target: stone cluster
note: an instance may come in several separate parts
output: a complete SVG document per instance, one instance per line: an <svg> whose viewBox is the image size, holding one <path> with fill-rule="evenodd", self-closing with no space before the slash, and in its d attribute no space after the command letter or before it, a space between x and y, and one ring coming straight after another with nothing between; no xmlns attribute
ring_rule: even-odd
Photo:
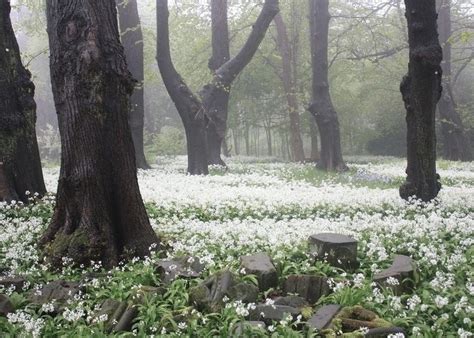
<svg viewBox="0 0 474 338"><path fill-rule="evenodd" d="M272 323L288 319L297 320L324 337L333 337L337 331L352 332L364 327L368 329L365 337L386 337L391 334L404 333L403 329L395 327L374 313L359 306L346 307L336 304L329 304L315 307L319 300L331 293L330 283L327 277L315 274L292 274L285 277L280 275L271 258L267 253L262 252L240 257L241 273L256 276L257 285L242 281L228 269L215 273L189 290L190 304L202 312L219 312L228 301L256 304L250 309L247 320L236 324L233 330L235 336L249 336L255 330L263 330ZM93 317L93 321L104 321L107 333L130 331L137 316L139 304L146 304L146 298L166 294L167 286L176 279L191 279L200 277L206 267L193 257L182 257L173 259L163 259L156 263L155 270L161 281L161 286L142 286L126 301L111 299L104 300ZM310 236L308 241L309 251L316 260L324 261L333 266L348 271L352 271L358 268L357 251L357 241L352 237L339 234L323 233ZM53 304L52 316L62 312L70 300L85 291L82 283L59 280L44 284L40 289L30 291L27 300L34 306L40 307L44 304ZM391 266L374 276L374 281L382 288L390 288L394 294L399 295L411 291L415 286L417 276L416 263L408 256L396 255ZM0 289L19 292L28 284L24 278L17 276L0 278ZM0 316L5 316L15 311L14 305L6 295L0 294ZM258 304L261 294L265 292L272 298ZM97 276L84 276L86 281Z"/></svg>

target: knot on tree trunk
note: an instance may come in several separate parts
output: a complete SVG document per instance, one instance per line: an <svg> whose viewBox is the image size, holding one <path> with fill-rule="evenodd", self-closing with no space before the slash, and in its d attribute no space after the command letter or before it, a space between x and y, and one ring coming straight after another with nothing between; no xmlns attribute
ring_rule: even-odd
<svg viewBox="0 0 474 338"><path fill-rule="evenodd" d="M434 68L438 69L443 57L442 52L442 48L438 45L429 45L427 46L420 46L412 49L411 54L413 58L417 61L422 62L422 65L436 67Z"/></svg>

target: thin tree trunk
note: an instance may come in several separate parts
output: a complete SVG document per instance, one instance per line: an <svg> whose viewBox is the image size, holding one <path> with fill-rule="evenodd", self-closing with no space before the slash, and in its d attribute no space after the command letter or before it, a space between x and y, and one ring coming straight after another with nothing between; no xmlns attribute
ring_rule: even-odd
<svg viewBox="0 0 474 338"><path fill-rule="evenodd" d="M438 105L441 123L441 130L443 137L444 158L450 160L469 161L473 160L473 156L468 137L466 137L465 130L460 115L456 109L453 92L452 84L451 49L451 45L450 38L452 33L451 22L451 0L438 0L440 7L438 16L439 34L440 43L443 49L443 60L442 64L443 74L443 92Z"/></svg>
<svg viewBox="0 0 474 338"><path fill-rule="evenodd" d="M208 169L206 133L206 128L208 123L208 119L201 101L194 95L176 70L174 66L171 58L169 36L169 26L168 21L169 15L168 4L168 0L157 0L157 61L162 78L169 94L176 107L184 125L187 141L188 165L188 173L195 175L208 175Z"/></svg>
<svg viewBox="0 0 474 338"><path fill-rule="evenodd" d="M121 40L124 47L128 68L137 82L133 93L130 99L129 121L135 152L137 167L143 169L151 169L146 160L144 152L144 117L145 113L144 94L144 44L142 31L137 4L137 0L116 0L118 9L121 36Z"/></svg>
<svg viewBox="0 0 474 338"><path fill-rule="evenodd" d="M35 130L36 118L36 104L34 100L35 87L31 80L31 73L23 66L17 41L11 24L10 15L11 8L9 0L0 0L0 201L7 201L18 200L28 203L28 192L37 193L41 196L46 193Z"/></svg>
<svg viewBox="0 0 474 338"><path fill-rule="evenodd" d="M246 150L246 155L249 156L250 156L250 127L247 125L246 124L244 134Z"/></svg>
<svg viewBox="0 0 474 338"><path fill-rule="evenodd" d="M223 140L222 149L222 150L225 157L230 158L231 156L231 148L229 147L228 140L228 131L227 129L226 136Z"/></svg>
<svg viewBox="0 0 474 338"><path fill-rule="evenodd" d="M214 76L212 82L203 87L200 93L205 110L210 118L210 122L207 130L209 164L225 165L224 161L220 158L221 146L227 126L228 104L229 95L232 84L235 79L249 63L258 49L274 16L279 12L278 0L265 0L262 10L259 15L246 42L237 55L214 70ZM227 56L228 44L228 34L225 35L227 23L227 9L224 10L224 1L220 0L212 0L212 9L213 33L219 32L219 36L213 37L213 57L210 63L211 69L215 67ZM222 42L226 44L223 46L218 46Z"/></svg>
<svg viewBox="0 0 474 338"><path fill-rule="evenodd" d="M238 127L237 127L233 129L232 132L234 143L234 147L235 155L238 156L240 155L240 139L241 133L239 132L241 131L237 132Z"/></svg>
<svg viewBox="0 0 474 338"><path fill-rule="evenodd" d="M329 89L328 70L328 37L330 16L329 11L329 0L310 0L310 18L311 40L313 79L313 101L310 106L309 109L315 118L319 130L321 145L320 160L318 165L321 169L329 171L344 171L348 169L343 160L341 146L340 131L338 117L332 102Z"/></svg>
<svg viewBox="0 0 474 338"><path fill-rule="evenodd" d="M290 139L294 162L304 162L305 158L300 128L300 117L298 111L298 104L296 90L296 78L293 77L292 64L293 55L292 54L286 26L280 13L274 17L274 20L277 31L277 40L280 53L282 60L282 81L288 105L290 125Z"/></svg>
<svg viewBox="0 0 474 338"><path fill-rule="evenodd" d="M273 156L273 151L272 142L273 144L272 139L271 128L267 127L269 128L265 128L266 135L267 139L267 146L268 156L271 157Z"/></svg>
<svg viewBox="0 0 474 338"><path fill-rule="evenodd" d="M51 55L50 59L52 86L58 118L62 149L60 174L54 214L50 225L41 241L46 255L55 266L61 267L63 257L70 257L77 264L90 264L91 260L100 261L107 267L117 265L121 258L147 255L151 244L159 241L150 225L140 193L136 173L133 143L128 122L129 99L134 87L134 82L126 64L124 52L119 40L116 6L114 0L47 0L48 31Z"/></svg>
<svg viewBox="0 0 474 338"><path fill-rule="evenodd" d="M406 119L407 123L407 180L400 188L400 194L402 198L407 199L413 196L424 201L430 201L436 197L441 187L439 176L436 172L436 143L435 120L436 105L441 95L442 70L440 65L442 60L442 51L438 38L436 5L434 1L405 0L409 37L409 62L408 73L404 78L400 86L407 113Z"/></svg>
<svg viewBox="0 0 474 338"><path fill-rule="evenodd" d="M316 162L320 160L319 146L317 128L314 117L313 118L312 114L308 114L308 122L310 127L311 147L311 160L312 162Z"/></svg>

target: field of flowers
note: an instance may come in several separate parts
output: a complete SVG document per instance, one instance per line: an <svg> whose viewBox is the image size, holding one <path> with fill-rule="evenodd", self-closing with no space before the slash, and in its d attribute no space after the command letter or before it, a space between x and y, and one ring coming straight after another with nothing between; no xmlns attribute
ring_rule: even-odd
<svg viewBox="0 0 474 338"><path fill-rule="evenodd" d="M210 275L225 268L241 275L239 256L264 251L272 257L281 278L296 273L321 273L333 279L333 293L321 299L318 304L362 305L395 325L405 328L411 337L471 337L474 326L474 163L439 162L443 188L437 200L429 204L407 203L398 197L398 187L404 178L404 162L394 158L349 158L350 172L342 174L326 174L318 171L311 165L280 163L270 159L262 160L240 158L229 160L229 171L212 167L212 175L205 177L185 176L185 158L161 158L153 170L139 172L140 187L153 227L167 245L166 256L192 255L207 267L201 277L193 280L177 279L162 294L151 297L141 306L132 333L138 336L231 336L234 324L244 319L253 304L230 303L219 313L199 312L189 304L189 289ZM26 207L16 204L0 205L0 270L4 274L25 276L28 281L22 292L7 289L0 292L8 295L18 310L6 318L0 317L0 336L89 337L108 336L104 332L104 319L94 316L100 303L109 298L126 300L143 285L161 286L161 282L155 273L154 264L158 259L158 252L145 259L136 259L109 272L101 273L100 261L85 270L72 269L66 257L62 272L51 272L41 259L35 242L47 225L55 197L51 195ZM322 232L333 232L351 235L359 241L358 258L361 264L355 273L345 273L324 263L314 264L307 248L308 236ZM410 255L417 263L419 272L415 292L398 297L387 291L382 292L371 283L373 275L390 265L394 254ZM92 276L85 284L85 292L73 298L61 314L53 317L50 307L35 308L28 305L26 294L39 288L40 284L59 279L80 282L85 274ZM295 321L283 320L267 327L265 331L256 329L252 336L275 336L296 337L313 335L301 323L306 319L300 317ZM48 191L55 191L59 169L46 169ZM262 302L271 297L270 292L259 295Z"/></svg>

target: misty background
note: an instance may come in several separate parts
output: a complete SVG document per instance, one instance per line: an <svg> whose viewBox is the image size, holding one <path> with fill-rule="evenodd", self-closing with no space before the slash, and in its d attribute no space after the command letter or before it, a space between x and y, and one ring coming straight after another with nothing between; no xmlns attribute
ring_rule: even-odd
<svg viewBox="0 0 474 338"><path fill-rule="evenodd" d="M407 69L408 52L406 26L402 1L356 1L339 0L331 2L331 15L329 50L331 93L341 126L342 145L344 154L358 155L362 154L404 156L406 151L405 134L405 111L399 90L399 84ZM292 158L290 146L288 109L280 76L281 60L276 41L276 30L273 23L257 54L236 81L231 94L226 150L230 155L269 156L287 160ZM57 163L60 155L60 144L55 110L50 86L48 41L43 1L30 1L18 0L13 2L12 18L25 65L32 72L36 90L38 139L44 163ZM180 118L161 80L155 58L156 50L156 32L155 1L151 0L138 1L144 36L145 60L145 148L148 161L153 164L157 155L186 155L185 136ZM176 0L170 2L170 35L173 58L178 70L193 90L197 90L212 78L207 65L211 49L210 9L207 1ZM455 102L472 144L474 144L474 30L474 12L471 0L454 0L452 4L453 35L452 40L453 85ZM306 109L311 98L311 74L308 12L306 1L282 1L280 6L288 27L288 32L296 60L298 101L302 135L306 157L311 153L311 133L313 120ZM229 19L232 56L242 46L260 9L260 0L230 1ZM439 134L438 145L442 149L443 139Z"/></svg>

